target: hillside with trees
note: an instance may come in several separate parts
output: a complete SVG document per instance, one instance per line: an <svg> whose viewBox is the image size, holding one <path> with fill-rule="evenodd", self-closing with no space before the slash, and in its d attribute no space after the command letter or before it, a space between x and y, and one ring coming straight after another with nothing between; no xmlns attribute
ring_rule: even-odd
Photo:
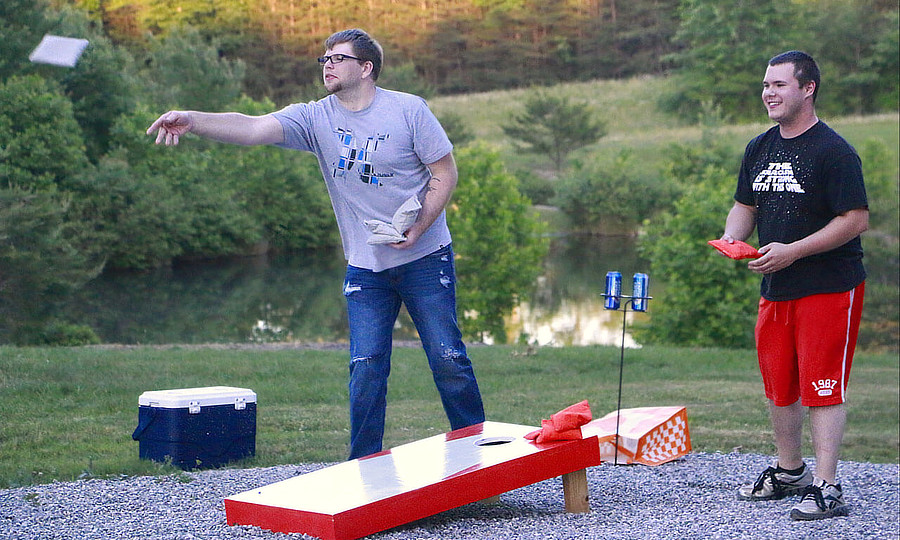
<svg viewBox="0 0 900 540"><path fill-rule="evenodd" d="M896 105L897 33L897 3L886 0L852 0L794 1L749 0L734 4L711 0L567 0L559 3L536 0L370 0L339 9L328 3L297 0L53 0L55 6L79 6L115 42L136 53L146 50L149 35L159 38L189 26L194 28L226 58L240 60L247 68L242 90L254 99L268 98L279 104L317 95L319 70L313 59L321 53L322 41L336 29L363 27L381 40L398 84L408 84L413 77L417 91L426 88L441 94L466 93L576 81L674 73L681 75L669 101L670 107L694 120L700 102L720 103L725 111L745 118L748 112L733 93L757 76L746 67L768 59L774 49L799 48L823 59L823 70L841 80L842 92L835 92L835 105L861 114Z"/></svg>
<svg viewBox="0 0 900 540"><path fill-rule="evenodd" d="M460 170L483 176L484 183L457 190L460 199L492 192L506 196L495 215L466 216L458 240L484 241L492 232L475 225L486 222L504 233L512 260L530 260L519 276L533 276L542 246L521 231L540 231L527 207L533 202L551 202L576 219L572 227L589 231L611 220L639 229L647 220L668 215L677 224L678 199L686 185L669 180L679 156L692 155L718 168L720 156L692 147L673 154L667 171L649 167L626 150L611 158L594 155L621 127L605 121L616 112L590 109L591 95L558 100L559 83L646 76L665 88L641 107L673 125L692 125L711 111L723 122L742 122L760 115L754 100L765 61L775 52L800 47L821 58L829 90L823 94L819 110L826 115L898 111L900 56L897 3L882 0L748 1L732 5L712 0L568 0L562 3L533 0L368 0L352 8L295 0L4 0L0 6L0 343L85 342L91 332L57 318L56 304L104 271L138 271L186 260L317 249L338 243L334 220L315 160L309 155L270 148L233 148L194 138L174 152L154 146L143 131L160 112L171 108L267 113L291 101L321 96L320 69L313 59L322 52L322 41L335 30L355 26L367 28L384 44L389 61L381 85L434 97L493 91L506 99L500 112L509 137L521 138L523 152L544 151L552 163L520 175L531 156L512 166L475 136L453 110L439 116L457 145ZM887 196L883 250L888 268L896 268L896 149L875 144L862 149L867 157L883 158L876 188ZM29 63L29 53L46 33L90 39L90 45L75 69ZM470 304L496 307L527 294L527 279L511 282L497 299L475 282ZM611 190L639 194L622 209L597 196ZM554 146L563 116L567 119L566 147ZM533 100L512 101L506 89L535 93ZM543 124L532 134L520 128L529 117ZM486 323L496 329L501 313L494 312ZM481 213L492 207L472 204Z"/></svg>
<svg viewBox="0 0 900 540"><path fill-rule="evenodd" d="M340 8L328 3L292 0L245 1L241 0L57 0L56 4L74 4L86 9L93 19L103 24L114 41L141 49L148 33L159 37L186 25L199 29L207 38L218 40L223 56L240 59L249 67L245 91L254 98L268 97L279 103L297 96L297 89L316 84L320 72L313 59L320 54L324 38L340 28L363 27L380 40L393 67L409 65L423 81L440 93L460 93L567 81L630 76L641 73L663 73L666 53L672 52L671 39L678 27L677 0L626 2L619 0L574 0L552 3L540 0L371 0Z"/></svg>

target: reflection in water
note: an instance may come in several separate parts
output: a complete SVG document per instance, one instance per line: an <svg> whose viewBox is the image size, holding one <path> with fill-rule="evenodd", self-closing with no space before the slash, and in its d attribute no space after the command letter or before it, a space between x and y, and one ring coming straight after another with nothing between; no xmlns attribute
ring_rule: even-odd
<svg viewBox="0 0 900 540"><path fill-rule="evenodd" d="M90 325L104 342L134 344L301 341L310 342L346 340L347 327L343 296L340 291L344 269L339 250L281 257L259 257L224 261L184 264L151 272L122 272L105 274L89 284L66 308L67 317Z"/></svg>
<svg viewBox="0 0 900 540"><path fill-rule="evenodd" d="M508 321L508 335L542 346L622 345L622 317L626 316L625 346L633 348L639 346L627 332L633 323L646 321L649 314L606 310L603 305L606 271L619 270L623 276L623 294L630 294L632 275L636 272L648 272L648 265L637 256L634 238L625 236L568 236L554 239L545 267L545 272L538 280L531 300L518 306Z"/></svg>
<svg viewBox="0 0 900 540"><path fill-rule="evenodd" d="M104 342L132 344L299 341L304 342L346 341L348 336L344 299L341 290L345 266L340 249L280 257L263 257L216 262L192 263L145 273L107 273L92 282L64 308L65 317L91 326ZM632 237L566 237L553 240L544 275L540 277L530 301L519 306L508 320L508 334L513 341L555 346L604 344L621 345L623 312L603 309L604 276L609 269L622 271L625 291L630 291L630 275L647 269L636 256ZM395 339L416 339L415 329L404 310L394 330ZM628 312L627 327L649 316ZM625 346L637 346L630 336L626 335Z"/></svg>
<svg viewBox="0 0 900 540"><path fill-rule="evenodd" d="M604 308L603 297L576 300L563 298L557 311L547 311L538 305L534 306L524 302L515 309L508 321L509 335L523 337L531 344L543 346L578 346L600 344L610 344L621 345L623 338L622 331L623 315L626 319L626 332L624 338L625 348L635 348L639 347L627 330L633 324L636 314L632 311L611 311Z"/></svg>

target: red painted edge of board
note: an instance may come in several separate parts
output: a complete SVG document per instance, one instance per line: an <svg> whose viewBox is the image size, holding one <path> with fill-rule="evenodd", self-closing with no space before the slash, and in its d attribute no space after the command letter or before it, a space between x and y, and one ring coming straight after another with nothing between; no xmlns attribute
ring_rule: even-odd
<svg viewBox="0 0 900 540"><path fill-rule="evenodd" d="M226 499L225 505L227 524L232 525L251 525L278 532L308 534L326 540L353 540L532 484L600 464L601 462L597 436L586 439L553 442L539 445L542 451L498 464L462 472L416 490L403 493L334 515L276 507ZM481 424L447 433L448 441L480 433Z"/></svg>

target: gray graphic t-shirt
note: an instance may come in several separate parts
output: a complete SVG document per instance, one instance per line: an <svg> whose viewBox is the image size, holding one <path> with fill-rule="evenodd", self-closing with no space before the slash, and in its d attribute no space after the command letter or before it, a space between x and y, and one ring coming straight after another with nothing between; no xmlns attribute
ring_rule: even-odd
<svg viewBox="0 0 900 540"><path fill-rule="evenodd" d="M345 256L351 266L380 271L414 261L449 244L451 240L444 212L409 250L397 250L389 246L367 244L370 232L364 223L368 220L390 221L402 204L415 195L422 197L431 175L425 164L434 163L452 151L452 145L438 121L423 99L414 95L377 88L374 102L364 110L355 112L344 109L333 94L316 102L290 105L273 114L283 127L285 142L279 146L316 153L329 192L341 236Z"/></svg>

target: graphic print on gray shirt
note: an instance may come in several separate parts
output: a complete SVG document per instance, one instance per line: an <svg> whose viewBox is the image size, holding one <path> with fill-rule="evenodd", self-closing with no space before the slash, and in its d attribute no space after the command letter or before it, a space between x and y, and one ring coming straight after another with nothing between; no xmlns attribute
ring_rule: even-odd
<svg viewBox="0 0 900 540"><path fill-rule="evenodd" d="M378 272L414 261L449 244L451 239L443 212L411 249L397 250L386 245L373 245L366 243L370 232L364 224L368 219L389 222L400 206L412 196L422 196L431 176L426 164L434 163L452 151L452 145L440 124L423 99L410 94L377 88L375 98L368 107L360 111L350 111L341 106L333 94L318 101L291 105L273 114L284 129L284 142L281 147L311 152L317 156L322 174L329 192L341 236L345 257L350 265Z"/></svg>

